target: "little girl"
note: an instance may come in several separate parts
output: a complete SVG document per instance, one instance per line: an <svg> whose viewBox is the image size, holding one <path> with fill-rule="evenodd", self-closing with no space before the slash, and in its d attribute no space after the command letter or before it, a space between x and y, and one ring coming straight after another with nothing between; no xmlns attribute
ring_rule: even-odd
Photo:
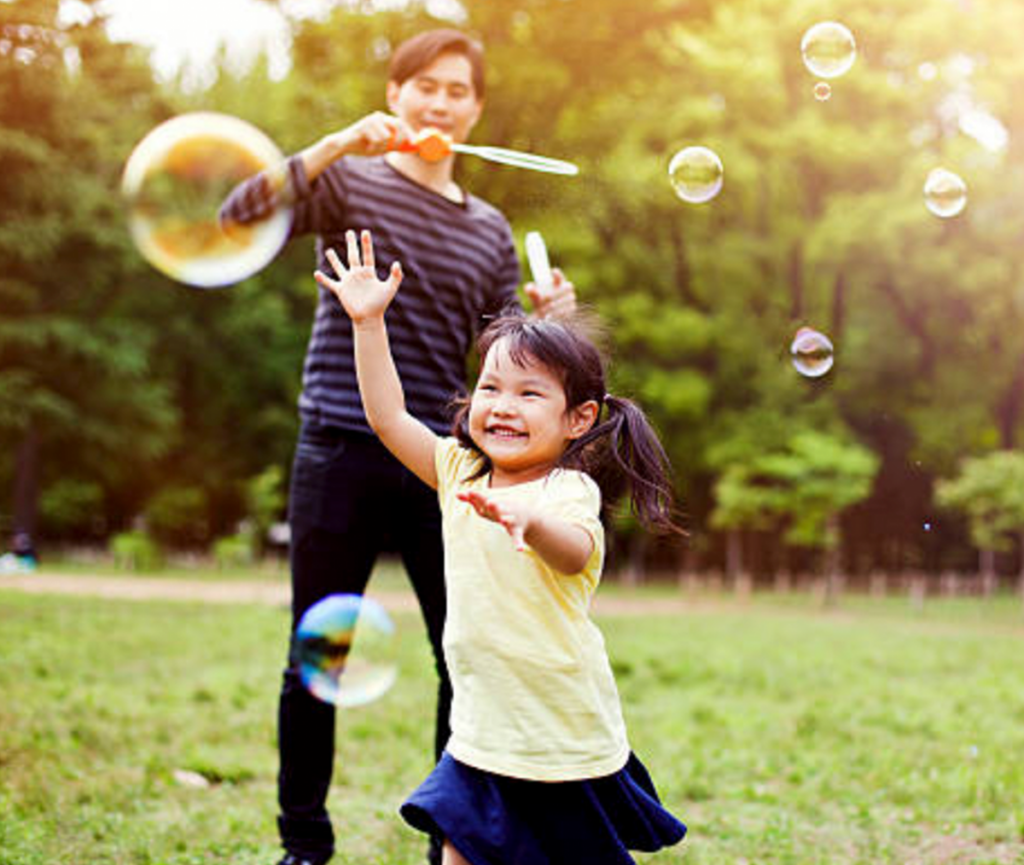
<svg viewBox="0 0 1024 865"><path fill-rule="evenodd" d="M316 280L336 295L353 323L358 381L368 422L388 449L440 495L445 549L447 612L443 643L454 691L449 742L439 764L400 809L413 827L444 837L444 865L621 865L635 862L627 850L653 851L681 841L687 828L662 807L648 773L629 746L613 676L601 635L587 613L601 574L604 549L599 481L606 490L630 486L633 509L643 522L657 529L674 530L664 451L638 407L606 393L602 360L592 344L566 324L517 316L496 319L479 337L481 369L474 393L460 404L451 439L438 436L406 411L401 384L389 348L384 313L403 279L399 262L393 264L386 282L377 279L371 235L347 232L347 269L332 249L326 255L338 278L316 271Z"/></svg>

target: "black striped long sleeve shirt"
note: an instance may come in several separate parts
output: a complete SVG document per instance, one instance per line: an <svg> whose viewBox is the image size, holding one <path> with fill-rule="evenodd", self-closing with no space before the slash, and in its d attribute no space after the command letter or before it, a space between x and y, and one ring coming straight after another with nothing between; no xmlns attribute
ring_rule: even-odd
<svg viewBox="0 0 1024 865"><path fill-rule="evenodd" d="M291 236L315 233L318 268L333 272L323 253L332 246L345 261L345 230L372 231L378 269L383 276L394 260L402 262L403 282L386 315L390 344L402 383L409 412L442 435L450 429L450 400L466 390L466 361L481 322L515 300L520 271L509 223L495 207L467 193L463 203L455 203L399 173L382 158L345 157L332 164L311 184L298 157L289 159L290 194L294 197ZM361 403L355 369L351 323L335 297L319 286L318 304L305 359L299 409L303 417L331 426L371 433ZM274 206L276 193L261 174L238 187L222 208L222 216L244 223L258 218Z"/></svg>

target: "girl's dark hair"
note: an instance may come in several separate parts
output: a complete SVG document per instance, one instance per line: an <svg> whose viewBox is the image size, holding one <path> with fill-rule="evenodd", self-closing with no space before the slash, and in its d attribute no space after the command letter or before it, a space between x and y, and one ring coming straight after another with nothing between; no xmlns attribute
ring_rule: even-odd
<svg viewBox="0 0 1024 865"><path fill-rule="evenodd" d="M396 49L390 60L388 80L400 85L430 65L440 56L447 53L465 56L470 63L476 99L483 99L485 94L485 75L484 52L482 45L463 32L449 28L440 28L422 32L401 43Z"/></svg>
<svg viewBox="0 0 1024 865"><path fill-rule="evenodd" d="M591 335L593 329L579 317L572 320L532 319L519 312L503 314L491 322L476 340L482 364L491 348L500 340L505 340L511 360L520 365L534 359L558 376L565 391L567 412L593 399L600 407L594 426L581 437L571 442L559 460L557 467L580 470L591 476L600 487L605 506L609 508L629 490L631 510L644 526L656 531L685 534L676 519L672 490L670 462L657 436L641 409L633 401L606 393L604 363ZM490 460L469 437L470 396L456 401L452 432L461 444L480 455L483 464L474 477L480 477L492 470Z"/></svg>

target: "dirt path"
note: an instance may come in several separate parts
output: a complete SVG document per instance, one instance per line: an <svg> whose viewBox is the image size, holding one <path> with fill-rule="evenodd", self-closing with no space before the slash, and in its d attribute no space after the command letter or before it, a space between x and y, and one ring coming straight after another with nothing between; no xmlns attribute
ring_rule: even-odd
<svg viewBox="0 0 1024 865"><path fill-rule="evenodd" d="M54 574L43 572L25 574L0 574L0 589L11 589L36 594L61 594L137 600L159 600L235 604L260 604L286 606L290 603L290 588L285 581L247 580L214 581L134 576L123 577L81 574ZM603 597L599 594L594 605L595 613L642 615L693 612L708 605L673 599ZM413 611L419 608L412 591L376 591L372 587L368 594L390 611Z"/></svg>

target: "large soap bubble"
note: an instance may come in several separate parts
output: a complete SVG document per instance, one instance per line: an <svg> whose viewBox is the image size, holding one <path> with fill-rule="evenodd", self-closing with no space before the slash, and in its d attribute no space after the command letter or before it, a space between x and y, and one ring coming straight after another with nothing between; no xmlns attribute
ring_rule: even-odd
<svg viewBox="0 0 1024 865"><path fill-rule="evenodd" d="M349 707L362 705L376 700L390 688L397 676L397 648L394 625L384 608L370 598L351 594L335 594L327 597L308 609L299 622L295 636L295 654L303 684L317 698L336 705Z"/></svg>
<svg viewBox="0 0 1024 865"><path fill-rule="evenodd" d="M826 21L814 25L805 32L801 42L801 51L805 65L811 73L820 78L830 79L838 77L849 71L856 59L856 43L850 30L838 22Z"/></svg>
<svg viewBox="0 0 1024 865"><path fill-rule="evenodd" d="M967 186L960 176L944 168L934 168L928 175L923 188L925 203L931 213L942 218L949 218L957 215L965 208L967 201Z"/></svg>
<svg viewBox="0 0 1024 865"><path fill-rule="evenodd" d="M689 203L704 203L715 197L722 189L724 178L724 169L721 161L715 152L704 146L691 146L678 151L671 160L668 167L670 183L678 196Z"/></svg>
<svg viewBox="0 0 1024 865"><path fill-rule="evenodd" d="M257 128L239 118L212 112L198 112L178 116L158 125L139 142L128 159L122 177L122 192L126 204L131 235L139 251L155 268L179 282L203 288L231 285L258 272L277 255L287 238L291 221L284 158L273 142ZM221 218L220 209L233 189L242 181L261 172L266 182L257 216L250 216L244 223Z"/></svg>
<svg viewBox="0 0 1024 865"><path fill-rule="evenodd" d="M809 327L801 327L797 332L791 344L791 354L793 366L802 375L808 378L818 378L829 372L834 362L834 353L833 344L827 336Z"/></svg>

